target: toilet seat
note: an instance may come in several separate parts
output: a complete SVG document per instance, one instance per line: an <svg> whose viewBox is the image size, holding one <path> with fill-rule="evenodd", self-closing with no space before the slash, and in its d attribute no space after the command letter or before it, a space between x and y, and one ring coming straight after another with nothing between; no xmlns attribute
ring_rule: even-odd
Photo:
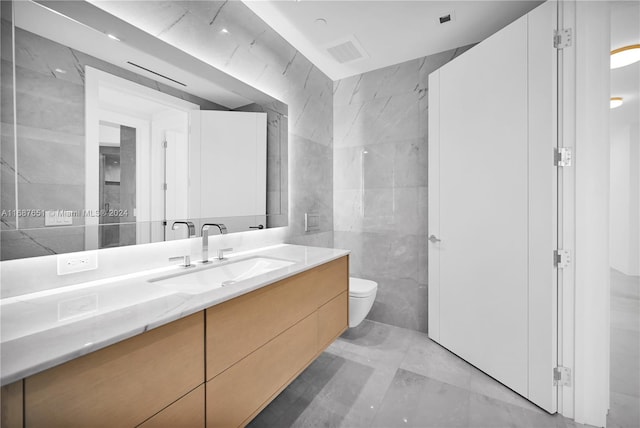
<svg viewBox="0 0 640 428"><path fill-rule="evenodd" d="M350 277L349 286L349 297L367 297L374 293L377 287L377 283L373 281L359 278Z"/></svg>

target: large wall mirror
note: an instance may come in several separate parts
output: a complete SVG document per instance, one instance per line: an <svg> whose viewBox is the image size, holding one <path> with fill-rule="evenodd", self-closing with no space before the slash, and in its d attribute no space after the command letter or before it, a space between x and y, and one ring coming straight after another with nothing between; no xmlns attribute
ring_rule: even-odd
<svg viewBox="0 0 640 428"><path fill-rule="evenodd" d="M198 236L203 223L223 223L229 233L287 225L287 105L84 1L2 1L2 79L1 207L0 259L5 260L186 238L190 230L178 222L191 221Z"/></svg>

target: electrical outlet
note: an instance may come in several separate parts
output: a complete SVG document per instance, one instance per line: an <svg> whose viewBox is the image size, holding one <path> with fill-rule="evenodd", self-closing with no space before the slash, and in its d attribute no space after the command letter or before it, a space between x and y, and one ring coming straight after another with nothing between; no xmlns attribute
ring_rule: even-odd
<svg viewBox="0 0 640 428"><path fill-rule="evenodd" d="M98 265L98 257L96 251L89 251L85 252L81 252L57 255L57 275L63 275L80 272L97 269Z"/></svg>
<svg viewBox="0 0 640 428"><path fill-rule="evenodd" d="M55 211L45 211L45 226L50 226L73 225L73 219L71 215L71 211L53 210Z"/></svg>

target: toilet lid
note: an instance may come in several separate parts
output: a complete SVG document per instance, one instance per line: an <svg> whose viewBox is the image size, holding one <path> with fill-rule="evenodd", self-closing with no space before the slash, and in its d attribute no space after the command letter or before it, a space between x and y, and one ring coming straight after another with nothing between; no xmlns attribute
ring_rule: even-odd
<svg viewBox="0 0 640 428"><path fill-rule="evenodd" d="M349 288L349 295L352 297L366 297L370 295L375 291L377 287L377 283L373 281L359 278L350 277Z"/></svg>

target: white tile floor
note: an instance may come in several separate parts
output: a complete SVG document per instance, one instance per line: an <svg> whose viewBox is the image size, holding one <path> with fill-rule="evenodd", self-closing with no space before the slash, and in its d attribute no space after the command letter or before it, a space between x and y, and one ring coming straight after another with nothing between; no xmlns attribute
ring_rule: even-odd
<svg viewBox="0 0 640 428"><path fill-rule="evenodd" d="M256 427L379 427L384 428L407 427L489 427L574 428L580 425L558 415L550 415L430 340L425 334L380 323L365 321L360 326L345 333L266 408L249 426ZM640 428L638 404L639 364L638 340L640 284L637 277L628 277L613 271L612 276L612 400L608 426L616 428Z"/></svg>

